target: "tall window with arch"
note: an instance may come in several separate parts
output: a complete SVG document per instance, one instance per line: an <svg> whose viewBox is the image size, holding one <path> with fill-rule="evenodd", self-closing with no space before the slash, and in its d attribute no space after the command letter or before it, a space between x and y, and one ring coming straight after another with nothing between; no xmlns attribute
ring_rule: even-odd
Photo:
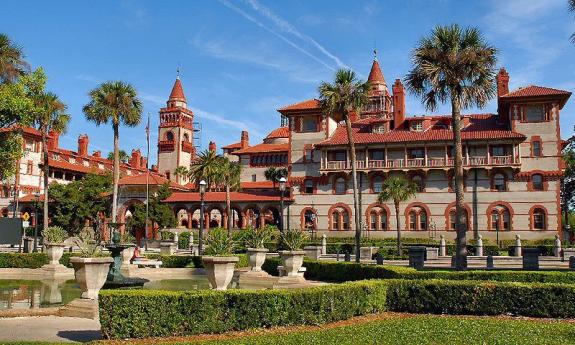
<svg viewBox="0 0 575 345"><path fill-rule="evenodd" d="M315 212L313 210L307 209L304 213L303 222L304 220L303 228L307 230L315 230L316 228L316 222L317 216Z"/></svg>
<svg viewBox="0 0 575 345"><path fill-rule="evenodd" d="M167 132L166 133L166 137L165 135L166 141L172 141L174 140L174 136L173 132L169 131Z"/></svg>
<svg viewBox="0 0 575 345"><path fill-rule="evenodd" d="M343 207L337 207L332 211L331 216L331 224L330 230L337 231L341 230L344 231L350 229L350 216L347 210Z"/></svg>
<svg viewBox="0 0 575 345"><path fill-rule="evenodd" d="M408 216L408 222L409 226L408 230L425 231L428 227L428 216L426 210L418 206L415 206L410 209Z"/></svg>
<svg viewBox="0 0 575 345"><path fill-rule="evenodd" d="M388 217L387 213L385 209L380 207L373 207L370 212L368 222L370 231L374 231L381 230L383 231L388 230Z"/></svg>
<svg viewBox="0 0 575 345"><path fill-rule="evenodd" d="M496 230L507 231L511 230L511 218L509 210L504 205L498 205L491 211L490 218L491 230Z"/></svg>
<svg viewBox="0 0 575 345"><path fill-rule="evenodd" d="M447 230L456 230L456 210L454 206L450 211L449 214L449 229ZM467 232L468 229L468 214L467 209L463 208L464 225Z"/></svg>
<svg viewBox="0 0 575 345"><path fill-rule="evenodd" d="M546 214L544 210L540 208L537 208L533 210L532 215L532 226L533 230L546 230Z"/></svg>
<svg viewBox="0 0 575 345"><path fill-rule="evenodd" d="M492 188L493 189L500 192L505 191L506 191L507 187L506 184L507 180L505 175L502 173L497 173L493 175Z"/></svg>
<svg viewBox="0 0 575 345"><path fill-rule="evenodd" d="M533 190L538 191L543 191L544 189L544 185L543 176L540 174L534 174L531 176L532 188Z"/></svg>

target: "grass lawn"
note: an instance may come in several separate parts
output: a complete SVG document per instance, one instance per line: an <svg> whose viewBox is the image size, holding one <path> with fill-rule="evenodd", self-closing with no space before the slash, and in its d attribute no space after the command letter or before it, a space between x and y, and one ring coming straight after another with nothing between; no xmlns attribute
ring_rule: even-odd
<svg viewBox="0 0 575 345"><path fill-rule="evenodd" d="M246 344L294 344L298 345L311 344L463 344L575 344L575 322L562 321L508 318L453 316L399 314L390 313L381 315L363 317L318 327L298 327L230 333L222 335L206 335L194 337L165 340L159 339L147 339L130 342L136 344L215 344L219 345ZM96 344L118 344L123 343L102 341Z"/></svg>

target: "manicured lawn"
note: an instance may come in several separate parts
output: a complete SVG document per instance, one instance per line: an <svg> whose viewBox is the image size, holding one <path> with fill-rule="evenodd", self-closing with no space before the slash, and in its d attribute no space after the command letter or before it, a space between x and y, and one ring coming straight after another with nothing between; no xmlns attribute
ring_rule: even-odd
<svg viewBox="0 0 575 345"><path fill-rule="evenodd" d="M148 344L215 344L219 345L246 344L294 344L298 345L311 344L459 344L575 344L575 323L562 321L484 317L470 317L419 315L404 315L392 314L381 316L358 318L332 325L326 325L319 327L300 327L293 329L260 330L215 336L202 336L163 342L158 339L148 339L141 342Z"/></svg>

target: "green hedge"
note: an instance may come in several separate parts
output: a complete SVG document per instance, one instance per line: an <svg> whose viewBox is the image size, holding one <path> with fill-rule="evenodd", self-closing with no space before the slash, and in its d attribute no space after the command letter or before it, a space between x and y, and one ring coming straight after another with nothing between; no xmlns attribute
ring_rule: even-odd
<svg viewBox="0 0 575 345"><path fill-rule="evenodd" d="M393 311L419 313L450 314L481 315L495 315L508 314L535 317L571 318L575 316L575 286L562 284L512 283L494 283L470 281L420 280L418 281L394 280L389 282L387 293L387 307Z"/></svg>
<svg viewBox="0 0 575 345"><path fill-rule="evenodd" d="M162 261L162 268L203 268L203 264L200 256L182 255L171 255L149 254L144 255L149 259ZM249 260L247 254L234 254L240 258L239 262L236 264L236 268L247 267L249 264Z"/></svg>
<svg viewBox="0 0 575 345"><path fill-rule="evenodd" d="M0 268L39 268L49 262L48 256L44 253L0 253Z"/></svg>
<svg viewBox="0 0 575 345"><path fill-rule="evenodd" d="M218 333L264 327L295 325L314 325L346 319L355 316L384 311L386 303L385 293L387 285L380 281L364 281L302 289L270 290L229 290L224 292L205 290L185 292L178 292L143 290L102 290L99 298L101 330L104 337L116 339L189 335L208 333Z"/></svg>
<svg viewBox="0 0 575 345"><path fill-rule="evenodd" d="M317 261L305 260L304 265L306 269L305 278L314 280L334 282L354 281L368 279L405 279L409 280L418 279L472 280L486 281L519 282L562 283L575 284L575 272L569 271L544 271L480 270L457 271L441 270L416 270L409 267L368 265L349 262ZM280 258L268 258L262 267L266 271L273 275L277 275L277 267L280 263Z"/></svg>

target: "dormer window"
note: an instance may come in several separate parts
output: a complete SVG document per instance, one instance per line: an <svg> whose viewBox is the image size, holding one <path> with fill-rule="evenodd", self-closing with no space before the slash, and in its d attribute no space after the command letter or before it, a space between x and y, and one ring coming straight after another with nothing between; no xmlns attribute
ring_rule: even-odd
<svg viewBox="0 0 575 345"><path fill-rule="evenodd" d="M410 124L410 130L413 131L423 131L423 121L411 121Z"/></svg>
<svg viewBox="0 0 575 345"><path fill-rule="evenodd" d="M59 154L53 154L53 157L51 157L55 160L59 160L60 156L59 158Z"/></svg>
<svg viewBox="0 0 575 345"><path fill-rule="evenodd" d="M313 132L317 132L317 117L313 116L304 116L306 117L302 117L302 128L301 132L308 133Z"/></svg>
<svg viewBox="0 0 575 345"><path fill-rule="evenodd" d="M524 118L526 122L540 122L545 121L545 110L543 105L533 105L531 106L526 106L524 112Z"/></svg>
<svg viewBox="0 0 575 345"><path fill-rule="evenodd" d="M375 124L374 123L372 132L374 133L381 134L386 132L385 124Z"/></svg>

